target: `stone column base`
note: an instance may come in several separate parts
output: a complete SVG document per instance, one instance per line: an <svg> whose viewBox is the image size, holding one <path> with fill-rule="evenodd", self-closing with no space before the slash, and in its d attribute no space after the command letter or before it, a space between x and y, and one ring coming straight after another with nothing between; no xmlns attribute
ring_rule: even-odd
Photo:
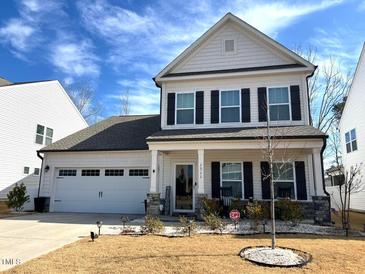
<svg viewBox="0 0 365 274"><path fill-rule="evenodd" d="M160 215L160 193L147 193L147 207L146 214L149 215L156 216Z"/></svg>
<svg viewBox="0 0 365 274"><path fill-rule="evenodd" d="M195 213L197 217L198 220L202 220L202 202L203 198L207 198L209 196L206 194L196 194L195 197Z"/></svg>
<svg viewBox="0 0 365 274"><path fill-rule="evenodd" d="M328 196L313 196L312 198L313 202L314 214L314 223L317 224L322 225L327 224L331 222L330 207L330 197Z"/></svg>

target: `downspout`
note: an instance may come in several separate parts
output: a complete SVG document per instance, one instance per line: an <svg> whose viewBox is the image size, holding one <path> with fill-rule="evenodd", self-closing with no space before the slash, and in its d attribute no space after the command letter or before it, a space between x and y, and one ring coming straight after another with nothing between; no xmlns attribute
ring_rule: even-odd
<svg viewBox="0 0 365 274"><path fill-rule="evenodd" d="M162 88L156 81L155 77L152 78L155 83L155 86L159 88L160 90L160 114L159 112L160 116L160 129L161 131L162 118L162 114L161 116L162 110Z"/></svg>
<svg viewBox="0 0 365 274"><path fill-rule="evenodd" d="M40 193L40 189L42 176L43 170L43 162L44 158L41 156L39 151L37 151L37 157L40 158L42 162L41 163L41 167L39 179L38 192L37 198L38 197L39 199Z"/></svg>
<svg viewBox="0 0 365 274"><path fill-rule="evenodd" d="M322 176L322 183L324 192L327 196L331 196L330 195L326 190L325 183L324 173L323 158L324 151L326 147L327 141L327 136L323 137L323 144L320 155L321 155L321 160Z"/></svg>
<svg viewBox="0 0 365 274"><path fill-rule="evenodd" d="M306 78L307 94L308 102L307 106L308 104L308 109L309 121L310 125L314 126L313 125L313 123L311 113L310 103L309 88L309 83L308 85L309 78L311 78L314 74L318 67L319 66L314 66L314 69L311 74L307 75Z"/></svg>

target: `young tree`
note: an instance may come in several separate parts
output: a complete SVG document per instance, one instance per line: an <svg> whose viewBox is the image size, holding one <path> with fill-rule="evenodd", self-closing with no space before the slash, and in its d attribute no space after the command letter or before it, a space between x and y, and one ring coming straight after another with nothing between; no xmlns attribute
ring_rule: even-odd
<svg viewBox="0 0 365 274"><path fill-rule="evenodd" d="M23 182L20 185L16 184L15 185L13 189L7 194L7 199L6 203L9 208L14 208L17 212L23 210L23 205L30 199L28 194L27 196L27 192L26 187Z"/></svg>
<svg viewBox="0 0 365 274"><path fill-rule="evenodd" d="M98 116L102 112L102 107L99 103L95 101L95 92L93 88L88 84L77 83L66 87L66 91L77 108L83 116L88 122L92 123L96 121Z"/></svg>

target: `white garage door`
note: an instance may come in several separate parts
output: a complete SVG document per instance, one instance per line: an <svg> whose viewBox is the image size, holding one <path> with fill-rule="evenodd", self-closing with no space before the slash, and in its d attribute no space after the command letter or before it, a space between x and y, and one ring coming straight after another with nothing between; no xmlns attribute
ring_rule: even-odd
<svg viewBox="0 0 365 274"><path fill-rule="evenodd" d="M71 168L58 168L56 171L54 209L55 212L83 212L106 213L119 213L144 214L144 201L149 188L149 172L148 168L82 168L75 169Z"/></svg>

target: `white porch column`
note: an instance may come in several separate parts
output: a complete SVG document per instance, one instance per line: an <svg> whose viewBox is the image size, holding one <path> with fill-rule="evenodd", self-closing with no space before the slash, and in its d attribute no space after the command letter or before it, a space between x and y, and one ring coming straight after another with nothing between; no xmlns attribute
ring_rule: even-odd
<svg viewBox="0 0 365 274"><path fill-rule="evenodd" d="M315 195L318 196L324 196L323 181L323 175L321 153L321 149L313 149L313 163L314 171L315 190Z"/></svg>
<svg viewBox="0 0 365 274"><path fill-rule="evenodd" d="M204 151L203 149L199 149L198 152L198 194L204 194Z"/></svg>
<svg viewBox="0 0 365 274"><path fill-rule="evenodd" d="M151 182L150 189L150 193L157 193L157 181L158 175L157 177L158 169L158 151L156 150L152 150L151 153L151 179L150 184Z"/></svg>

